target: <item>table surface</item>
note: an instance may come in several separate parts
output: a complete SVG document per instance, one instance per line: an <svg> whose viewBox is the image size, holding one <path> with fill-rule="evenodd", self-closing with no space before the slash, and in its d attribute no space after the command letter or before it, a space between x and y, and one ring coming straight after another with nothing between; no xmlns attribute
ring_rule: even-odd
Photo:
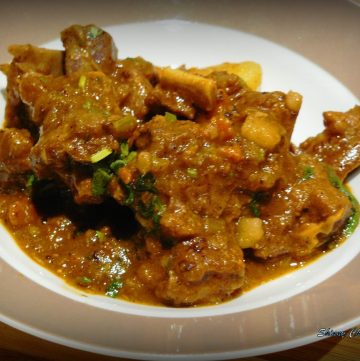
<svg viewBox="0 0 360 361"><path fill-rule="evenodd" d="M77 350L48 342L14 329L4 324L0 324L0 360L3 361L65 361L69 360L86 361L111 361L113 360L126 361L130 359L108 357ZM271 354L255 357L240 359L246 361L295 361L300 360L315 361L343 361L356 360L360 353L360 337L351 338L347 336L345 337L330 337L306 346Z"/></svg>
<svg viewBox="0 0 360 361"><path fill-rule="evenodd" d="M103 0L99 2L68 0L57 2L34 0L30 2L19 0L2 4L0 28L1 37L0 50L0 63L10 60L6 52L7 45L14 43L27 43L40 44L57 37L60 30L74 23L95 23L101 26L138 21L177 18L215 24L233 28L252 33L274 41L302 54L334 75L359 98L360 94L360 72L357 65L360 58L360 1L333 0L309 2L305 1L288 1L282 0L269 2L265 0L219 1L198 2L190 1L115 1ZM115 360L115 359L72 349L45 341L0 323L0 357L1 361L68 360ZM360 337L330 337L306 346L273 354L250 358L242 360L353 360L360 354ZM327 19L328 26L324 27L323 22L319 21L319 16ZM284 31L283 25L289 26L296 31ZM322 48L316 47L321 38ZM235 19L231 14L236 13Z"/></svg>

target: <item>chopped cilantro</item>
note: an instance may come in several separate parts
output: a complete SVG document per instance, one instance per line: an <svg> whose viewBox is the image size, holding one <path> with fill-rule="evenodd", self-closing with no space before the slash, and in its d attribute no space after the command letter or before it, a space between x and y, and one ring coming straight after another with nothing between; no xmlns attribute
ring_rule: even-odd
<svg viewBox="0 0 360 361"><path fill-rule="evenodd" d="M134 184L134 189L138 192L144 192L157 193L157 190L154 184L155 184L155 178L152 173L147 173L144 175L142 175L137 178Z"/></svg>
<svg viewBox="0 0 360 361"><path fill-rule="evenodd" d="M76 282L81 286L85 287L89 285L93 280L90 278L86 276L82 276L84 277L78 277L76 278Z"/></svg>
<svg viewBox="0 0 360 361"><path fill-rule="evenodd" d="M347 196L350 201L352 205L352 213L348 219L346 224L343 230L343 234L346 236L350 236L354 231L359 223L360 218L359 209L359 202L355 197L346 187L341 180L335 173L331 167L327 167L328 178L331 184L345 195Z"/></svg>
<svg viewBox="0 0 360 361"><path fill-rule="evenodd" d="M103 30L95 26L91 26L89 30L87 36L89 37L87 38L94 39L96 38L103 33Z"/></svg>
<svg viewBox="0 0 360 361"><path fill-rule="evenodd" d="M133 204L135 199L135 194L133 189L131 186L124 183L120 180L120 183L125 191L126 195L124 202L125 205L129 206Z"/></svg>
<svg viewBox="0 0 360 361"><path fill-rule="evenodd" d="M111 178L111 176L106 170L102 168L98 168L94 173L93 175L92 184L92 192L94 196L101 196L105 194L107 190L107 186Z"/></svg>
<svg viewBox="0 0 360 361"><path fill-rule="evenodd" d="M249 204L249 208L252 213L255 217L260 217L261 215L260 205L259 203L263 197L263 195L261 192L257 192L253 194L251 202Z"/></svg>
<svg viewBox="0 0 360 361"><path fill-rule="evenodd" d="M114 298L118 295L120 290L123 286L123 281L119 279L114 281L109 285L108 285L106 289L106 293L105 294L110 297Z"/></svg>
<svg viewBox="0 0 360 361"><path fill-rule="evenodd" d="M254 200L252 200L249 205L250 210L255 217L260 217L261 214L258 202Z"/></svg>
<svg viewBox="0 0 360 361"><path fill-rule="evenodd" d="M141 215L145 218L150 219L151 217L156 224L156 220L160 220L155 216L161 216L164 212L166 208L159 197L160 196L154 195L149 202L145 203L141 201L139 203L139 211Z"/></svg>
<svg viewBox="0 0 360 361"><path fill-rule="evenodd" d="M314 168L310 166L305 166L303 170L303 175L301 179L301 181L305 181L310 179L313 178L314 178L315 172L314 173Z"/></svg>

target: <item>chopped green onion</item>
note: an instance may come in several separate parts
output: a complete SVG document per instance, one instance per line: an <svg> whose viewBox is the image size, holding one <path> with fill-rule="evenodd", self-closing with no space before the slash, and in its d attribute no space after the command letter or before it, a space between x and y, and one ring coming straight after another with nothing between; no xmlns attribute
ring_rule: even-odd
<svg viewBox="0 0 360 361"><path fill-rule="evenodd" d="M107 173L107 171L101 168L99 168L94 172L92 182L92 192L94 196L101 196L105 194L107 190L107 186L111 178L111 175Z"/></svg>
<svg viewBox="0 0 360 361"><path fill-rule="evenodd" d="M303 175L301 179L301 181L305 181L310 179L313 178L314 178L315 172L314 173L314 168L310 166L306 166L303 171Z"/></svg>
<svg viewBox="0 0 360 361"><path fill-rule="evenodd" d="M123 284L122 280L114 280L106 289L106 295L113 298L117 297L117 294L118 296L120 290L123 286Z"/></svg>
<svg viewBox="0 0 360 361"><path fill-rule="evenodd" d="M81 75L79 79L78 85L80 89L84 90L86 83L87 80L85 75Z"/></svg>
<svg viewBox="0 0 360 361"><path fill-rule="evenodd" d="M96 237L101 241L105 240L106 237L104 233L98 230L96 232Z"/></svg>
<svg viewBox="0 0 360 361"><path fill-rule="evenodd" d="M114 121L114 127L119 133L124 135L134 130L135 126L136 128L137 121L135 117L131 115L126 115L121 118Z"/></svg>
<svg viewBox="0 0 360 361"><path fill-rule="evenodd" d="M259 161L263 161L265 158L265 154L266 154L264 149L263 148L259 148L257 156L257 160Z"/></svg>
<svg viewBox="0 0 360 361"><path fill-rule="evenodd" d="M193 168L187 168L187 174L192 178L196 178L198 176L198 172L197 169Z"/></svg>
<svg viewBox="0 0 360 361"><path fill-rule="evenodd" d="M101 150L92 155L90 158L91 163L96 163L102 160L108 156L112 153L112 150L108 148L105 148Z"/></svg>
<svg viewBox="0 0 360 361"><path fill-rule="evenodd" d="M168 121L172 122L177 120L177 116L176 115L169 112L165 112L165 119Z"/></svg>
<svg viewBox="0 0 360 361"><path fill-rule="evenodd" d="M127 143L125 142L120 144L120 159L118 159L114 161L110 164L110 169L111 169L115 172L120 168L126 165L130 162L136 158L138 152L134 151L129 152L129 148Z"/></svg>
<svg viewBox="0 0 360 361"><path fill-rule="evenodd" d="M34 174L30 174L32 175L29 175L26 183L26 188L32 188L32 187L35 183L37 180L36 176Z"/></svg>
<svg viewBox="0 0 360 361"><path fill-rule="evenodd" d="M115 161L110 164L110 168L115 172L120 168L126 165L125 161L121 159L119 159Z"/></svg>
<svg viewBox="0 0 360 361"><path fill-rule="evenodd" d="M92 282L92 279L88 277L84 276L85 277L82 277L81 281L83 282L81 283L86 283L87 284Z"/></svg>
<svg viewBox="0 0 360 361"><path fill-rule="evenodd" d="M126 160L126 164L130 162L136 158L137 154L137 152L135 151L131 151L127 157Z"/></svg>
<svg viewBox="0 0 360 361"><path fill-rule="evenodd" d="M88 32L88 38L93 39L97 38L97 37L103 33L103 30L95 26L91 26Z"/></svg>
<svg viewBox="0 0 360 361"><path fill-rule="evenodd" d="M122 158L126 158L128 156L129 152L129 147L127 142L123 142L125 143L121 143L120 148L121 153L120 154Z"/></svg>

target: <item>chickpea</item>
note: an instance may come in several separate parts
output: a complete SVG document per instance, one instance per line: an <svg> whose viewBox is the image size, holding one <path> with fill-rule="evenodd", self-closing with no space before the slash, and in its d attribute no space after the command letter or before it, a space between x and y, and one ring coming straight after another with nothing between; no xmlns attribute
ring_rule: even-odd
<svg viewBox="0 0 360 361"><path fill-rule="evenodd" d="M139 153L137 157L137 167L142 174L145 174L151 170L152 166L152 157L151 153L144 151L143 151Z"/></svg>
<svg viewBox="0 0 360 361"><path fill-rule="evenodd" d="M249 248L254 247L255 244L263 238L264 234L263 226L262 221L260 218L243 217L238 220L237 225L237 237L241 248Z"/></svg>
<svg viewBox="0 0 360 361"><path fill-rule="evenodd" d="M261 147L271 150L281 141L281 136L285 134L284 128L273 120L270 117L267 113L256 111L248 115L241 129L241 135L245 138L256 143Z"/></svg>
<svg viewBox="0 0 360 361"><path fill-rule="evenodd" d="M302 102L302 95L296 92L290 91L286 94L285 101L286 105L290 110L295 112L299 112Z"/></svg>

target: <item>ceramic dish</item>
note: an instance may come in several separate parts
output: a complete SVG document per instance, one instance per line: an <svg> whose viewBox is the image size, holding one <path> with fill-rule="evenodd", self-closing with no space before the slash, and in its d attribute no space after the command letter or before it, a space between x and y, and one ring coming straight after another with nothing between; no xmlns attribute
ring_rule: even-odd
<svg viewBox="0 0 360 361"><path fill-rule="evenodd" d="M355 260L339 273L360 252L360 228L341 246L304 268L275 280L222 305L189 309L177 309L143 306L99 296L85 295L68 286L62 281L29 259L17 246L5 230L1 228L0 254L3 260L0 264L0 286L5 297L0 300L1 320L21 329L49 340L85 350L112 355L148 359L169 359L170 355L175 358L210 359L229 358L259 354L297 346L314 341L318 328L338 325L350 327L359 321L360 312L348 307L340 312L337 306L342 298L357 289L351 269L356 269ZM261 64L263 69L262 91L280 90L285 91L294 90L303 94L304 100L292 141L298 143L309 136L318 133L322 128L322 111L327 110L345 111L359 102L348 90L329 74L304 58L278 45L251 35L218 27L176 20L106 27L107 31L112 35L119 49L119 58L140 55L158 65L171 65L206 66L228 61L252 60ZM327 299L330 283L341 289L339 297L331 302ZM360 199L360 177L353 177L350 184L355 195ZM43 45L50 48L62 48L59 40ZM360 297L352 297L351 302L355 305L360 304ZM2 76L0 88L7 86ZM1 99L0 108L4 110L4 100ZM319 284L335 274L336 275L323 284ZM341 282L342 277L346 279L346 283Z"/></svg>

